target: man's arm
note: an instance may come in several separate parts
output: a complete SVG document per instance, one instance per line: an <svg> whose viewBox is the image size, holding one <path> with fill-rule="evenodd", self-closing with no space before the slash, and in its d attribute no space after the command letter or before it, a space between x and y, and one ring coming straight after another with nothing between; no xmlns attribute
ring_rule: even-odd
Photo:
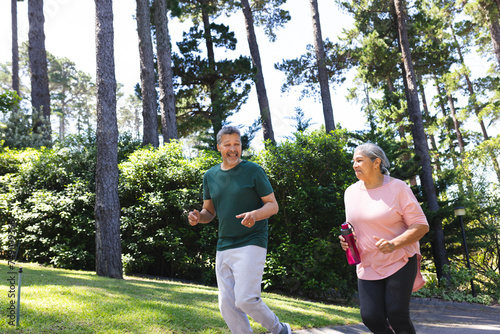
<svg viewBox="0 0 500 334"><path fill-rule="evenodd" d="M236 218L243 218L241 224L248 227L252 227L255 223L257 221L263 220L268 218L277 213L279 209L279 206L275 197L274 192L269 195L262 197L261 198L263 202L263 206L259 209L237 215Z"/></svg>
<svg viewBox="0 0 500 334"><path fill-rule="evenodd" d="M204 224L208 223L213 220L216 214L212 199L208 199L210 200L204 200L203 203L203 207L201 211L195 210L189 212L188 217L188 221L190 225L194 226L200 223Z"/></svg>

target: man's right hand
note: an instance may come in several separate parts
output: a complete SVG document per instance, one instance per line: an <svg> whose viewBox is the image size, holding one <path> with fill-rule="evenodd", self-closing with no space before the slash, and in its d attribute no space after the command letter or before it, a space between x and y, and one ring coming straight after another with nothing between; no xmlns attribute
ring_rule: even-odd
<svg viewBox="0 0 500 334"><path fill-rule="evenodd" d="M189 212L188 215L188 221L191 226L194 226L198 224L200 219L201 215L199 211L195 209L195 210Z"/></svg>

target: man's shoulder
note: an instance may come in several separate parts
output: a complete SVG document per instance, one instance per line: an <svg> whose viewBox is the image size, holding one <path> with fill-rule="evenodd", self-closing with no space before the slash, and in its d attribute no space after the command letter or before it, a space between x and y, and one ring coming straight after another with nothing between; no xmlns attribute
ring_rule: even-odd
<svg viewBox="0 0 500 334"><path fill-rule="evenodd" d="M258 164L254 162L246 160L242 160L241 162L241 166L245 168L252 169L262 169L262 167Z"/></svg>
<svg viewBox="0 0 500 334"><path fill-rule="evenodd" d="M205 175L208 175L216 173L220 171L221 171L221 164L218 164L214 166L209 169L205 172Z"/></svg>

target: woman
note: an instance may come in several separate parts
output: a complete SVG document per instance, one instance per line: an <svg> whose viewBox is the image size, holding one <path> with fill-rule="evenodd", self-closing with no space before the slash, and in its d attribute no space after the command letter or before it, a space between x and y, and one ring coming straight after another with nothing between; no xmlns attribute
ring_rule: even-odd
<svg viewBox="0 0 500 334"><path fill-rule="evenodd" d="M408 185L402 181L389 176L389 162L383 150L375 144L365 143L355 149L353 159L353 167L359 181L349 187L345 192L344 197L347 221L352 224L361 258L361 263L357 265L358 287L361 316L364 324L374 333L416 333L409 315L410 294L425 285L420 272L420 262L421 258L418 241L428 232L429 228L426 218L418 202ZM342 248L347 250L347 244L342 236L339 236Z"/></svg>

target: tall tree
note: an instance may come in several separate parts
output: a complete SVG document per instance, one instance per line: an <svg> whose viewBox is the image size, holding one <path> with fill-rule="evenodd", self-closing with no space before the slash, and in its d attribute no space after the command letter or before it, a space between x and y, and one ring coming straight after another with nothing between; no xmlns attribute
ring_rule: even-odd
<svg viewBox="0 0 500 334"><path fill-rule="evenodd" d="M485 48L489 54L492 46L493 55L496 57L498 65L500 65L500 9L497 1L487 0L476 0L472 1L462 1L465 5L465 12L471 16L475 24L474 27L474 32L476 39L478 46ZM490 36L489 42L486 38L483 38L485 29L487 30ZM488 43L490 47L484 47Z"/></svg>
<svg viewBox="0 0 500 334"><path fill-rule="evenodd" d="M497 6L489 1L485 0L479 0L479 5L485 16L487 21L495 56L496 56L499 66L500 64L500 21L499 23L500 15L500 9L497 2Z"/></svg>
<svg viewBox="0 0 500 334"><path fill-rule="evenodd" d="M412 125L413 139L416 153L420 159L422 170L420 176L427 198L428 206L431 212L436 213L440 208L438 203L436 190L432 174L432 169L427 142L427 137L424 129L418 96L418 90L415 73L413 66L410 49L407 30L405 7L402 0L393 0L397 23L398 36L405 73L404 80L406 83L407 93L408 111ZM430 222L430 227L434 234L432 242L435 263L438 276L440 278L444 277L443 267L448 261L444 240L444 234L442 226L442 219L436 214Z"/></svg>
<svg viewBox="0 0 500 334"><path fill-rule="evenodd" d="M253 66L256 71L255 78L255 82L261 118L263 134L264 140L269 140L273 143L275 143L274 133L272 125L271 114L264 79L260 54L254 27L254 20L251 7L250 8L249 0L242 0L241 3L245 20L245 24L248 42Z"/></svg>
<svg viewBox="0 0 500 334"><path fill-rule="evenodd" d="M426 125L427 129L435 128L435 118L430 116L429 107L427 102L427 98L425 92L424 85L421 80L418 80L419 88L420 95L421 95L423 111L423 118L425 122L433 124L432 126ZM433 160L432 164L436 166L436 171L441 171L441 162L439 159L439 154L436 140L434 132L429 132L429 139L431 144L431 148L430 153Z"/></svg>
<svg viewBox="0 0 500 334"><path fill-rule="evenodd" d="M141 119L140 114L142 109L142 105L140 100L135 94L130 94L126 99L125 104L118 109L117 120L119 128L121 131L125 130L130 132L134 138L138 139L142 136L140 135L141 125Z"/></svg>
<svg viewBox="0 0 500 334"><path fill-rule="evenodd" d="M89 114L94 112L92 107L92 103L95 98L95 86L90 74L85 73L76 69L76 64L67 58L59 58L47 52L48 64L49 86L51 94L52 114L59 118L59 131L58 140L64 140L66 133L72 128L68 128L72 119L76 119L78 132L82 131L82 122L84 119L89 120ZM84 124L89 127L89 121Z"/></svg>
<svg viewBox="0 0 500 334"><path fill-rule="evenodd" d="M31 80L31 101L34 112L34 133L42 133L47 145L51 145L51 138L50 115L51 115L49 85L48 80L47 59L45 45L44 23L43 4L43 0L28 0L29 34L29 57Z"/></svg>
<svg viewBox="0 0 500 334"><path fill-rule="evenodd" d="M185 0L181 2L184 17L191 17L194 25L189 32L184 33L184 41L177 43L181 55L173 54L174 64L174 72L181 80L180 88L177 94L179 105L178 111L179 129L182 133L212 129L211 138L204 138L214 150L216 143L216 135L226 121L227 117L238 111L246 100L251 87L248 82L251 78L251 59L241 56L236 59L215 60L215 48L235 49L237 41L234 35L226 25L213 23L211 19L219 14L217 10L217 0ZM199 46L204 41L205 47L203 52ZM206 57L202 58L201 53L206 53Z"/></svg>
<svg viewBox="0 0 500 334"><path fill-rule="evenodd" d="M201 8L201 15L204 32L204 36L208 59L208 66L212 75L217 72L214 48L214 42L212 34L212 26L210 20L210 16L216 9L216 5L211 3L215 1L207 0L198 0ZM212 110L210 117L214 133L214 137L222 127L224 119L224 111L222 105L219 103L221 91L218 89L217 80L213 80L210 84L210 98L212 102L211 108Z"/></svg>
<svg viewBox="0 0 500 334"><path fill-rule="evenodd" d="M330 90L328 76L326 68L326 55L321 30L318 6L317 0L310 0L310 3L313 25L314 43L317 61L318 79L320 86L323 110L326 132L329 133L335 129L335 125L331 100Z"/></svg>
<svg viewBox="0 0 500 334"><path fill-rule="evenodd" d="M167 143L172 139L177 139L177 130L176 107L174 90L173 85L173 75L170 37L168 27L168 18L165 0L154 0L153 4L154 8L154 22L156 30L157 58L159 81L160 103L162 130L164 142Z"/></svg>
<svg viewBox="0 0 500 334"><path fill-rule="evenodd" d="M58 117L59 117L59 132L58 139L62 140L65 138L66 130L71 112L70 104L72 99L71 89L75 83L77 70L73 62L66 58L60 59L48 53L48 60L49 66L48 70L49 80L49 85L51 93L52 109L52 113Z"/></svg>
<svg viewBox="0 0 500 334"><path fill-rule="evenodd" d="M12 88L20 97L19 70L19 57L18 38L17 15L17 0L11 0L11 6L12 28Z"/></svg>
<svg viewBox="0 0 500 334"><path fill-rule="evenodd" d="M116 110L116 86L114 55L114 40L113 21L112 0L95 0L96 8L96 59L97 71L96 75L97 85L97 129L96 133L97 141L96 190L95 216L96 222L96 275L114 278L122 278L121 246L120 235L120 204L118 194L118 157L117 153L118 137Z"/></svg>
<svg viewBox="0 0 500 334"><path fill-rule="evenodd" d="M154 64L153 48L151 34L151 24L149 0L136 0L137 7L136 12L137 28L139 40L140 66L141 92L143 104L143 145L151 144L154 148L159 146L158 133L157 100L157 95L155 87L156 82Z"/></svg>
<svg viewBox="0 0 500 334"><path fill-rule="evenodd" d="M461 72L467 84L467 90L469 93L469 102L473 111L474 111L480 125L484 141L488 141L490 137L487 130L483 117L482 109L478 100L478 95L475 91L474 86L469 74L470 72L465 62L461 43L460 42L457 37L456 29L452 23L452 19L456 16L454 13L453 6L448 5L443 10L444 14L443 16L450 22L449 26L456 50L461 66ZM499 182L500 182L500 167L496 155L490 149L488 152ZM500 0L497 0L497 4L500 4ZM451 11L447 8L453 9Z"/></svg>
<svg viewBox="0 0 500 334"><path fill-rule="evenodd" d="M96 86L91 75L82 71L78 71L76 79L71 88L72 89L73 99L72 103L73 105L77 133L88 132L93 128L95 128L95 121L93 121L96 117Z"/></svg>
<svg viewBox="0 0 500 334"><path fill-rule="evenodd" d="M483 137L483 141L487 141L490 139L481 111L481 109L478 103L476 94L473 86L468 74L468 71L464 71L464 77L466 81L468 91L470 95L470 102L475 113L477 117L482 133ZM488 150L492 164L497 176L498 181L500 182L500 167L497 156L495 155L493 151ZM459 52L462 64L465 67L464 61L460 51Z"/></svg>

